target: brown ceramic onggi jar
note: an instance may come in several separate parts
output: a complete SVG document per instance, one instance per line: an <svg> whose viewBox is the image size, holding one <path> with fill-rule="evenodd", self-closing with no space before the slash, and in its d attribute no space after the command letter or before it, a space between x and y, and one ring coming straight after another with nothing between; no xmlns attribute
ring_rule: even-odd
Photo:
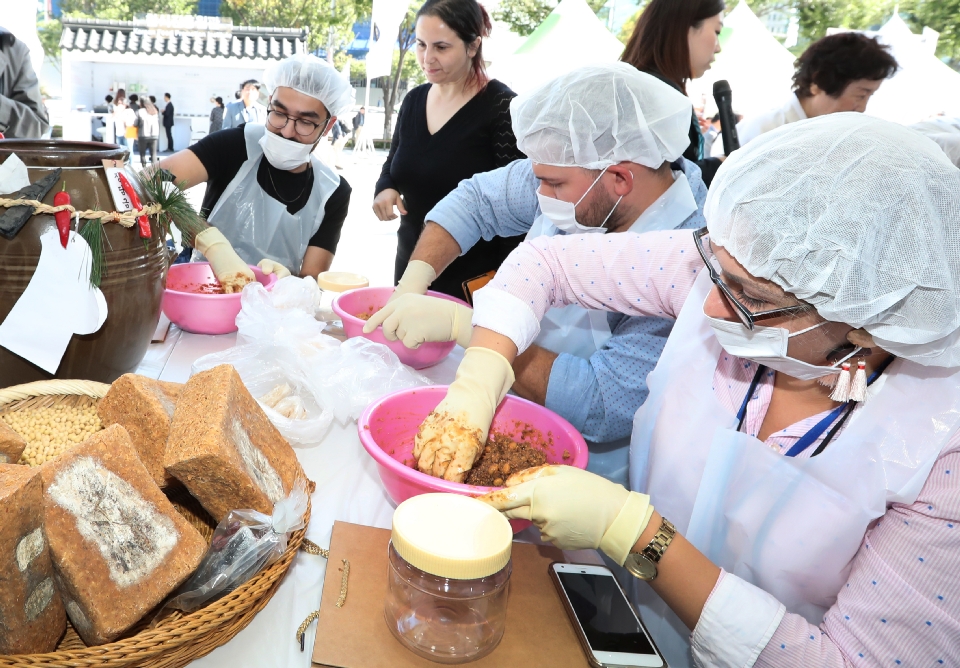
<svg viewBox="0 0 960 668"><path fill-rule="evenodd" d="M136 369L143 357L159 320L161 300L168 266L167 251L154 226L154 235L145 246L135 227L127 229L113 222L104 225L105 274L100 285L108 306L108 317L99 331L90 335L72 337L55 377L0 346L0 387L53 378L69 378L111 382L121 375ZM42 201L53 206L54 195L65 185L77 210L92 209L115 210L101 160L124 158L126 150L114 144L49 140L0 140L0 163L15 152L26 165L31 182L37 181L53 168L62 167L61 180ZM41 248L39 237L56 223L52 215L34 215L12 241L0 237L0 322L5 319L28 284L38 264Z"/></svg>

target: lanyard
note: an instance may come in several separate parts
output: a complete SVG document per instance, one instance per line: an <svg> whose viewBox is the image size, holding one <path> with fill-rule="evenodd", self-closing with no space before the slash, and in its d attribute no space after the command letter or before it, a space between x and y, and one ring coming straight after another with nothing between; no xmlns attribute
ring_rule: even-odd
<svg viewBox="0 0 960 668"><path fill-rule="evenodd" d="M794 457L803 452L813 443L843 414L842 418L813 455L819 454L826 446L856 407L856 402L850 401L838 406L807 432L784 454L788 457ZM737 416L739 422L737 430L741 430L745 419L746 409L758 386L766 367L760 364L753 379ZM869 378L867 383L868 387L881 375L894 358L890 355Z"/></svg>

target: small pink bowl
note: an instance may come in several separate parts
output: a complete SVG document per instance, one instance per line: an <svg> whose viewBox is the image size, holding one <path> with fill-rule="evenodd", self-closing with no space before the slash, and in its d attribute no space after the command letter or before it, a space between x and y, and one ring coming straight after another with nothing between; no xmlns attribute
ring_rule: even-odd
<svg viewBox="0 0 960 668"><path fill-rule="evenodd" d="M394 291L394 287L367 287L341 293L333 302L332 308L342 320L344 332L348 338L361 336L374 342L384 344L396 354L402 363L419 370L435 365L444 359L454 348L456 341L423 343L418 349L409 349L400 341L389 341L385 337L381 326L369 334L362 332L365 321L356 314L375 313L385 305ZM428 291L427 295L456 302L468 306L464 301L439 292Z"/></svg>
<svg viewBox="0 0 960 668"><path fill-rule="evenodd" d="M237 331L236 318L241 309L241 294L199 294L189 290L198 286L218 282L208 262L174 264L169 269L162 301L162 311L175 324L186 331L202 334L224 334ZM264 285L267 290L271 290L278 279L275 274L266 275L257 266L250 266L258 282Z"/></svg>
<svg viewBox="0 0 960 668"><path fill-rule="evenodd" d="M401 390L384 396L369 405L358 419L359 437L364 448L376 462L381 481L392 500L398 504L411 497L425 493L444 492L478 497L498 488L469 485L447 481L420 472L412 467L414 439L420 425L446 394L448 386L431 386ZM585 470L589 455L584 438L569 422L548 409L516 396L507 396L496 412L490 431L518 439L522 432L532 427L540 433L543 450L548 463L569 465ZM516 533L531 524L524 520L510 520Z"/></svg>

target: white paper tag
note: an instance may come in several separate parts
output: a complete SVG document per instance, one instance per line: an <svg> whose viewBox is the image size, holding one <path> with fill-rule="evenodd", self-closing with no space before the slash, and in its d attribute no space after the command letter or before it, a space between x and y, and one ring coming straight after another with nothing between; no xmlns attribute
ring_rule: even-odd
<svg viewBox="0 0 960 668"><path fill-rule="evenodd" d="M0 193L11 194L16 192L30 184L27 168L20 158L14 153L9 156L0 167Z"/></svg>
<svg viewBox="0 0 960 668"><path fill-rule="evenodd" d="M89 280L92 267L92 255L89 244L72 230L66 248L61 247L58 229L52 225L41 237L41 254L37 268L28 285L4 321L0 325L0 345L38 366L49 373L55 373L74 333L83 335L97 332L107 318L107 305L101 290L91 287Z"/></svg>
<svg viewBox="0 0 960 668"><path fill-rule="evenodd" d="M113 164L122 166L108 166L110 161L104 161L104 167L116 212L122 212L129 211L134 208L132 203L123 188L118 175L123 172L122 164L114 160Z"/></svg>

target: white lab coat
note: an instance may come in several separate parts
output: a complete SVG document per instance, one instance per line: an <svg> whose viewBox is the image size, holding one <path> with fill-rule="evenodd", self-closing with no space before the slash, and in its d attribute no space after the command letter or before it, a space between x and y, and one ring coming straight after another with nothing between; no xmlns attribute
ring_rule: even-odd
<svg viewBox="0 0 960 668"><path fill-rule="evenodd" d="M788 99L780 106L758 115L745 118L737 124L736 128L741 148L760 135L773 130L783 125L806 119L807 117L795 93L790 93ZM722 131L714 142L711 151L711 157L724 156L722 136Z"/></svg>

